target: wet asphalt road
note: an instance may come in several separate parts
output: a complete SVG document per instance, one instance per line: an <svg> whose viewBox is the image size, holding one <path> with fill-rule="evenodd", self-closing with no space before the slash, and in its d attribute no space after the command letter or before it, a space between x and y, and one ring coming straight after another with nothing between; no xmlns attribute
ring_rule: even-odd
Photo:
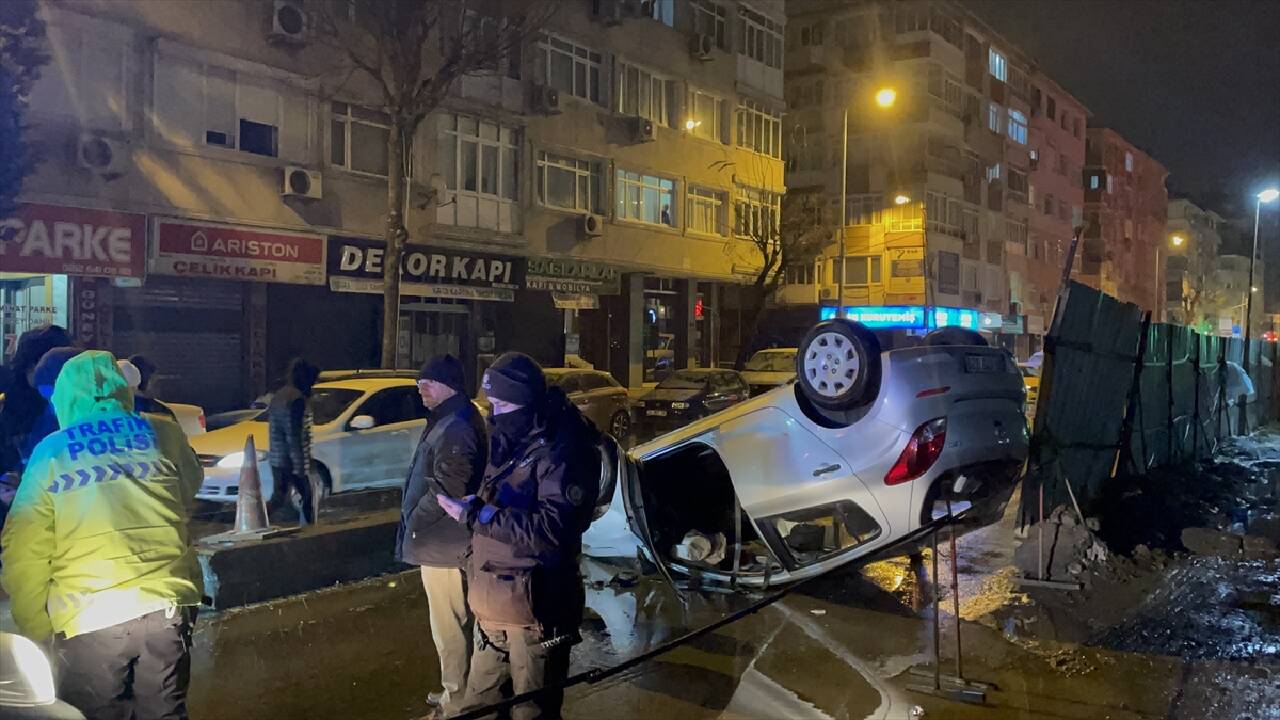
<svg viewBox="0 0 1280 720"><path fill-rule="evenodd" d="M571 687L566 698L566 718L910 718L918 706L927 718L1280 719L1280 573L1273 567L1224 567L1193 563L1171 573L1132 617L1084 645L1028 640L974 622L962 622L965 676L996 684L983 706L962 704L911 691L909 668L929 662L932 633L931 614L920 579L904 561L892 561L836 572L801 587L769 607L603 681ZM196 718L302 718L403 719L424 715L426 691L438 687L438 670L417 573L408 573L200 618L193 660L192 716ZM599 586L624 568L587 560L588 616L573 657L573 672L613 666L749 605L751 598L721 594L680 594L648 575L633 587ZM963 617L976 607L1017 600L996 572L1011 555L1012 528L1006 523L963 538L960 568ZM945 671L954 670L952 616L944 612Z"/></svg>

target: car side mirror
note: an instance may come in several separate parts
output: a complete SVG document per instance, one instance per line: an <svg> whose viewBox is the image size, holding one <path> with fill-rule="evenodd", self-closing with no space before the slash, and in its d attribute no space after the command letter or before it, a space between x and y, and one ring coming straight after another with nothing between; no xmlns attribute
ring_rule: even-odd
<svg viewBox="0 0 1280 720"><path fill-rule="evenodd" d="M360 415L353 417L349 424L350 428L356 430L367 430L375 427L376 423L373 417L368 415Z"/></svg>

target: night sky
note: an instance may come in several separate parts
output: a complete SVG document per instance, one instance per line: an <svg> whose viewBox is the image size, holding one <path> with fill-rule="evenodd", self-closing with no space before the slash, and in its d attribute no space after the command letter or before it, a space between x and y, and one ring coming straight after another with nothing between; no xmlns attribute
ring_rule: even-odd
<svg viewBox="0 0 1280 720"><path fill-rule="evenodd" d="M1269 0L963 0L969 8L1040 63L1045 72L1084 103L1093 113L1091 124L1112 127L1165 165L1170 171L1168 185L1173 196L1187 195L1213 209L1232 214L1246 209L1252 224L1253 196L1262 185L1280 183L1280 2Z"/></svg>

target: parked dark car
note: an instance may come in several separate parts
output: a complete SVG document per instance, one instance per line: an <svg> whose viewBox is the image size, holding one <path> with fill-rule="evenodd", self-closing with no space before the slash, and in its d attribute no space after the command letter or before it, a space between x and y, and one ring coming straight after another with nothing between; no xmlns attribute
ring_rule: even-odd
<svg viewBox="0 0 1280 720"><path fill-rule="evenodd" d="M628 392L608 373L602 370L570 368L544 368L548 383L563 390L571 402L602 431L610 434L625 446L632 429L632 414ZM490 411L490 405L481 388L474 401L486 417Z"/></svg>
<svg viewBox="0 0 1280 720"><path fill-rule="evenodd" d="M748 384L738 371L707 368L675 371L661 382L636 405L636 413L641 436L647 437L682 427L695 420L720 411L749 397Z"/></svg>

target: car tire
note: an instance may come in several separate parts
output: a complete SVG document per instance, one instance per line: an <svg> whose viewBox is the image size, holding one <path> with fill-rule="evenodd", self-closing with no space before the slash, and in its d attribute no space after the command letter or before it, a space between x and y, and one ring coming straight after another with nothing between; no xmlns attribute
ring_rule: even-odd
<svg viewBox="0 0 1280 720"><path fill-rule="evenodd" d="M620 444L625 443L630 433L632 424L630 414L624 410L620 410L611 417L610 421L609 432Z"/></svg>
<svg viewBox="0 0 1280 720"><path fill-rule="evenodd" d="M818 323L806 335L796 356L797 381L805 397L818 408L830 411L846 411L865 405L877 396L881 377L881 363L879 343L874 334L862 324L845 319L833 319Z"/></svg>
<svg viewBox="0 0 1280 720"><path fill-rule="evenodd" d="M331 475L327 467L319 463L314 463L314 470L313 489L317 501L325 500L332 495L332 480Z"/></svg>

